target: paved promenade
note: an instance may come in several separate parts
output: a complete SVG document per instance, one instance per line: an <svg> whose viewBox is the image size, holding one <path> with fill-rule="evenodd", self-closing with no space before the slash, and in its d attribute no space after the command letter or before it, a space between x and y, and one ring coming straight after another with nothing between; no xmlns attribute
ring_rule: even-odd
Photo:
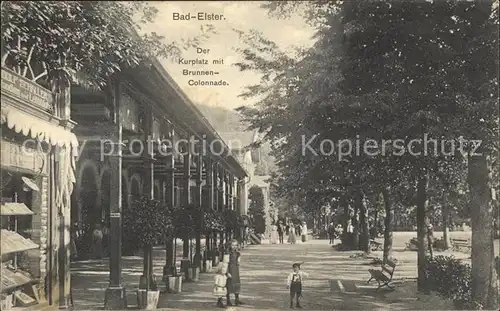
<svg viewBox="0 0 500 311"><path fill-rule="evenodd" d="M247 247L242 251L241 268L242 290L241 299L246 305L227 309L240 310L279 310L288 309L288 293L284 282L293 262L304 261L303 270L309 273L310 277L305 281L303 303L304 310L384 310L453 309L451 303L429 296L419 297L415 294L416 260L416 252L403 251L404 244L411 236L396 239L394 257L399 260L394 277L398 288L393 292L375 292L374 287L365 285L369 275L370 259L355 257L359 252L337 252L324 240L314 240L294 245L274 245L266 244ZM104 298L104 291L108 284L108 261L77 262L73 267L73 293L76 310L89 310L102 309ZM183 292L176 294L161 293L159 308L167 310L215 310L215 300L211 293L212 289L213 274L201 274L199 283L183 283ZM124 257L123 262L123 282L127 289L128 305L136 305L136 291L142 270L142 257ZM155 253L154 267L156 275L161 278L162 269L165 261L165 251L158 249ZM347 291L342 292L337 285L339 279ZM456 257L467 258L467 254L453 253ZM381 252L373 252L373 257L381 257Z"/></svg>

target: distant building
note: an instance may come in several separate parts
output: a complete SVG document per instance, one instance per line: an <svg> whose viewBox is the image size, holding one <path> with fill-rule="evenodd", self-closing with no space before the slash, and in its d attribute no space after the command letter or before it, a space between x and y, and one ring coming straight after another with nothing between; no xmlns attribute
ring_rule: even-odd
<svg viewBox="0 0 500 311"><path fill-rule="evenodd" d="M247 171L248 175L245 187L243 187L244 191L240 198L240 204L241 208L240 212L243 216L248 214L249 203L248 196L250 188L255 185L259 186L263 190L265 209L267 232L270 228L271 221L269 213L270 203L269 183L267 181L271 176L256 176L255 171L257 164L261 162L262 157L260 148L251 148L250 146L254 143L258 142L260 138L258 131L246 132L223 132L219 134L235 155L244 169Z"/></svg>

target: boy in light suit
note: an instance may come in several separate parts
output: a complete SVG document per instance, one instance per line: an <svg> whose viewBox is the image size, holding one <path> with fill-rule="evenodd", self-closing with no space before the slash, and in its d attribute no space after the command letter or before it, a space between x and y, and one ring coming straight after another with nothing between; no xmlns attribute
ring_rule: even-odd
<svg viewBox="0 0 500 311"><path fill-rule="evenodd" d="M290 290L290 308L294 308L293 303L294 297L296 300L296 308L303 308L300 304L300 297L302 297L302 291L303 279L309 275L301 270L300 272L300 267L302 263L294 263L292 266L294 271L290 273L287 279L287 286Z"/></svg>

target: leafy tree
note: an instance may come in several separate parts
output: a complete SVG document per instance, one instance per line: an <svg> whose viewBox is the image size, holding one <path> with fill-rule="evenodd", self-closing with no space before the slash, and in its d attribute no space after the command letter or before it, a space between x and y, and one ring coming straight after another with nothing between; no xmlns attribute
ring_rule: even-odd
<svg viewBox="0 0 500 311"><path fill-rule="evenodd" d="M253 185L249 190L249 197L250 203L249 210L249 214L254 224L254 228L256 233L261 234L265 233L266 227L264 204L264 196L260 187Z"/></svg>
<svg viewBox="0 0 500 311"><path fill-rule="evenodd" d="M153 21L157 13L157 9L148 3L136 2L89 1L2 1L2 65L13 69L18 73L28 78L51 87L56 92L65 87L76 84L99 88L103 88L113 74L129 67L137 66L154 57L179 57L183 48L194 46L209 33L214 31L212 27L202 27L202 35L182 42L165 42L164 38L155 33L138 34L142 26Z"/></svg>
<svg viewBox="0 0 500 311"><path fill-rule="evenodd" d="M151 277L153 273L152 260L152 246L164 243L167 236L172 236L173 230L173 216L166 213L166 207L159 201L150 199L145 196L131 203L131 206L124 215L124 226L128 233L136 237L136 241L139 247L142 247L144 251L144 264L143 279L141 283L147 289L155 290L155 285Z"/></svg>

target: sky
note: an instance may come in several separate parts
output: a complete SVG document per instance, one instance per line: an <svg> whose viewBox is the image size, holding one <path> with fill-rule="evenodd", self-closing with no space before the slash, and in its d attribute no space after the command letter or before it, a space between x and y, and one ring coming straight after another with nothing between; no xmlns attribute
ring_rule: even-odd
<svg viewBox="0 0 500 311"><path fill-rule="evenodd" d="M202 65L196 66L180 64L170 60L161 60L164 67L184 91L194 102L231 109L244 105L253 105L252 99L245 100L237 96L243 92L245 86L258 83L260 76L253 72L241 72L232 64L242 60L234 49L243 46L233 28L245 31L252 29L262 31L265 36L278 44L282 49L289 49L294 46L307 47L312 45L313 29L308 26L300 16L295 15L287 19L276 19L269 17L266 10L260 8L261 1L163 1L152 3L159 9L159 13L154 23L143 29L147 31L154 31L170 40L188 39L200 34L200 26L211 23L218 34L213 34L199 46L204 49L211 49L208 54L198 54L195 48L183 51L184 60L190 59L203 58L209 61L210 65ZM200 13L206 13L223 14L225 19L219 21L181 20L174 20L173 13L185 14L189 13L194 14ZM189 79L198 80L226 80L229 86L188 86ZM194 70L211 70L221 73L215 76L189 76L183 75L183 69ZM221 58L225 61L223 65L213 65L212 60Z"/></svg>

